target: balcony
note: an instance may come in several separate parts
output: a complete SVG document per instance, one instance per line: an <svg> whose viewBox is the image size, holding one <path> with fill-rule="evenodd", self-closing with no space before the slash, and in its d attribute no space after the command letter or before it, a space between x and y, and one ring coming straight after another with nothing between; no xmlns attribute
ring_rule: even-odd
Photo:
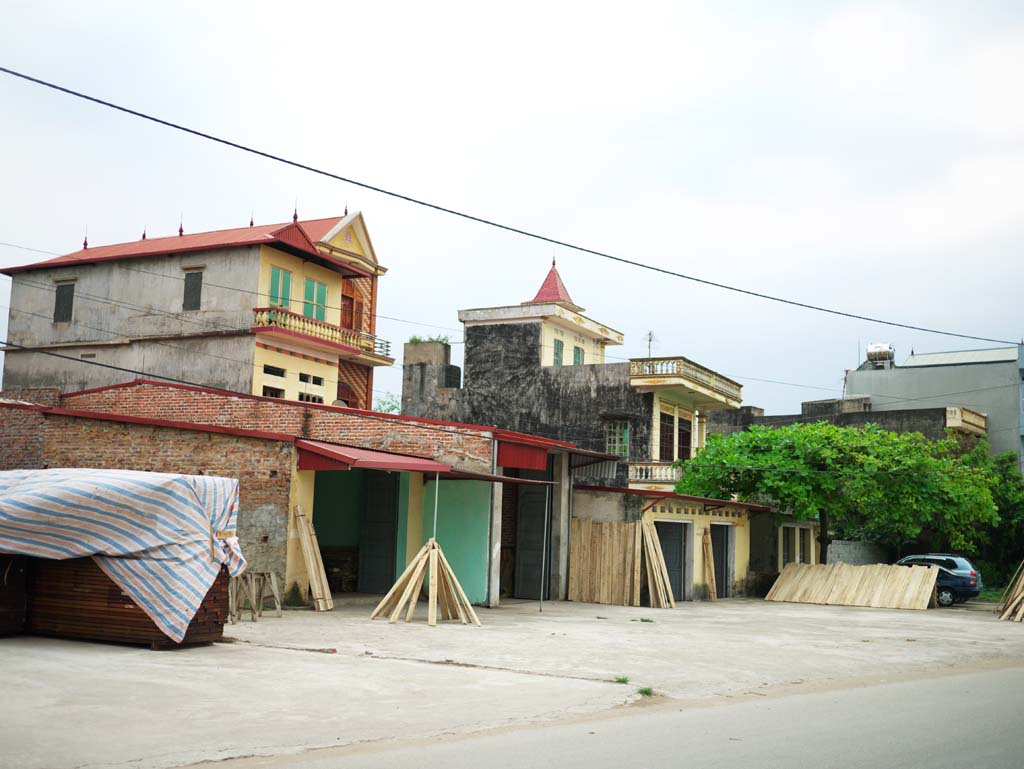
<svg viewBox="0 0 1024 769"><path fill-rule="evenodd" d="M306 342L341 355L342 358L350 357L341 348L358 351L357 358L371 365L389 365L394 362L390 355L390 342L365 333L345 328L311 318L280 308L253 308L254 318L253 329L271 334L279 330L284 337L302 336Z"/></svg>
<svg viewBox="0 0 1024 769"><path fill-rule="evenodd" d="M738 383L683 357L630 359L630 384L642 392L664 392L669 397L695 409L738 409L742 401L742 386Z"/></svg>
<svg viewBox="0 0 1024 769"><path fill-rule="evenodd" d="M629 462L629 483L634 484L670 484L674 486L681 476L681 468L675 466L670 462Z"/></svg>

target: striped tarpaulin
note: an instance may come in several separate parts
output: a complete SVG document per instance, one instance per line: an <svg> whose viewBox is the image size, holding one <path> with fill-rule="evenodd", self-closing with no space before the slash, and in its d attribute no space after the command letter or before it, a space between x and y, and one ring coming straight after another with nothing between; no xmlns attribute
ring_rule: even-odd
<svg viewBox="0 0 1024 769"><path fill-rule="evenodd" d="M167 636L180 642L223 563L234 577L247 567L235 535L238 503L238 480L226 478L98 469L55 469L0 472L0 552L56 559L92 556L104 572L145 611Z"/></svg>

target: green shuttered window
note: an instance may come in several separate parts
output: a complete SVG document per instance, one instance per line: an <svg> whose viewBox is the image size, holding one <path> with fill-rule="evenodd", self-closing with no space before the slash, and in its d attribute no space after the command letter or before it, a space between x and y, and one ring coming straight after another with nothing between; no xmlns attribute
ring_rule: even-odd
<svg viewBox="0 0 1024 769"><path fill-rule="evenodd" d="M578 346L574 346L573 351L573 366L580 366L584 365L585 361L585 354L584 349Z"/></svg>
<svg viewBox="0 0 1024 769"><path fill-rule="evenodd" d="M277 267L272 267L271 272L270 291L269 302L270 306L289 308L290 302L291 280L292 276L291 272Z"/></svg>
<svg viewBox="0 0 1024 769"><path fill-rule="evenodd" d="M306 278L304 292L304 305L303 312L304 316L318 320L325 321L326 297L327 288L325 284L310 278Z"/></svg>
<svg viewBox="0 0 1024 769"><path fill-rule="evenodd" d="M554 356L553 361L554 365L559 366L563 365L564 344L562 340L555 339L553 344L554 350Z"/></svg>

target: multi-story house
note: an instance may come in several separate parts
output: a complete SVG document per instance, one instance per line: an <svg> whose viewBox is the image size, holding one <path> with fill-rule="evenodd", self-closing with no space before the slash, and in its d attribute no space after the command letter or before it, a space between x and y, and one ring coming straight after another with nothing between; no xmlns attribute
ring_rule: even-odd
<svg viewBox="0 0 1024 769"><path fill-rule="evenodd" d="M911 354L902 364L895 364L895 352L889 345L873 345L866 360L856 369L847 372L845 391L852 396L868 396L872 413L917 409L958 407L986 415L988 437L993 452L1011 451L1017 454L1020 468L1024 471L1024 344L1014 346L974 350Z"/></svg>
<svg viewBox="0 0 1024 769"><path fill-rule="evenodd" d="M567 575L566 562L576 557L575 546L568 546L570 518L630 522L642 517L652 522L658 532L674 596L687 600L706 594L710 583L702 548L703 533L708 531L714 556L715 584L720 598L744 589L748 571L751 517L768 509L729 500L711 500L673 493L680 471L674 462L688 458L705 444L707 411L740 408L742 393L740 384L683 356L613 360L607 349L624 343L623 333L586 315L573 301L554 264L534 299L519 304L459 311L465 331L465 373L450 364L450 347L439 343L407 344L404 349L402 411L406 415L491 425L572 443L596 456L574 458L571 464L529 464L513 452L498 452L496 462L501 472L535 480L548 480L573 490L568 515L549 514L553 540L547 559L534 557L544 546L545 494L542 487L506 488L503 498L501 585L513 596L536 597L529 589L539 581L530 563L538 560ZM566 597L566 585L552 579L552 597Z"/></svg>
<svg viewBox="0 0 1024 769"><path fill-rule="evenodd" d="M1 270L13 279L4 375L4 388L58 387L66 392L111 384L138 376L169 379L251 394L309 402L371 408L374 367L392 365L388 343L375 336L378 277L386 272L379 264L360 212L340 217L249 227L172 236L99 247L84 244L81 250L49 260Z"/></svg>
<svg viewBox="0 0 1024 769"><path fill-rule="evenodd" d="M495 425L575 443L584 448L621 456L616 480L632 488L671 491L680 474L673 462L688 458L704 444L706 433L705 414L712 409L739 409L742 397L741 384L682 356L612 360L606 348L623 344L623 333L584 315L584 309L573 302L554 264L535 297L520 304L459 311L459 319L465 327L465 374L451 364L448 347L438 344L406 344L403 378L403 413Z"/></svg>

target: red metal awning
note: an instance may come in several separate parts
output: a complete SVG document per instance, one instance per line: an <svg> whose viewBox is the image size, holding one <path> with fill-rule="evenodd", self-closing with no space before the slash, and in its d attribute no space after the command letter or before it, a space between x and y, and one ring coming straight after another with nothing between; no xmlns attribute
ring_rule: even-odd
<svg viewBox="0 0 1024 769"><path fill-rule="evenodd" d="M551 486L555 485L555 481L529 479L510 476L454 470L447 473L441 473L440 478L443 480L480 480L505 483L527 485L546 485ZM427 478L428 481L432 479Z"/></svg>
<svg viewBox="0 0 1024 769"><path fill-rule="evenodd" d="M430 473L445 473L452 469L449 465L432 460L409 456L327 443L300 439L294 442L299 453L298 470L329 470L374 469Z"/></svg>

